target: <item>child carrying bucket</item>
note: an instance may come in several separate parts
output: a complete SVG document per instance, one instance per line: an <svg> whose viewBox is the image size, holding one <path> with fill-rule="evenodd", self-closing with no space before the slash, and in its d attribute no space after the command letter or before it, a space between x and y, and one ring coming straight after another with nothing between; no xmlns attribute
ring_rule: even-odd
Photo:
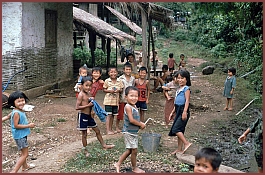
<svg viewBox="0 0 265 175"><path fill-rule="evenodd" d="M123 161L130 155L131 155L131 157L132 171L136 173L144 173L145 171L141 169L136 166L136 160L138 144L138 133L139 129L144 129L145 127L145 123L141 122L139 112L135 104L138 100L138 97L139 91L136 87L132 86L128 86L125 90L125 97L127 101L127 103L124 108L124 123L122 133L123 133L126 147L126 151L121 155L117 163L114 164L114 165L116 169L117 173L120 173L120 167Z"/></svg>

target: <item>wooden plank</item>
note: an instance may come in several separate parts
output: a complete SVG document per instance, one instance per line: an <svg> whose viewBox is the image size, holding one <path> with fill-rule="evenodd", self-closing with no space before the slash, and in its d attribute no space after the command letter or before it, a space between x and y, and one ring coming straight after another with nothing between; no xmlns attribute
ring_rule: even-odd
<svg viewBox="0 0 265 175"><path fill-rule="evenodd" d="M195 162L195 156L187 154L183 154L177 153L176 156L178 160L184 163L186 163L194 166ZM219 170L218 172L221 173L245 173L241 171L224 165L220 165Z"/></svg>

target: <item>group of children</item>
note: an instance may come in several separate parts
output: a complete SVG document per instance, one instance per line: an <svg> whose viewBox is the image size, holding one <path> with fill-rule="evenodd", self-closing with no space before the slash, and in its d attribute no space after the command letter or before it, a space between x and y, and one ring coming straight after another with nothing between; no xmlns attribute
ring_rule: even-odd
<svg viewBox="0 0 265 175"><path fill-rule="evenodd" d="M144 117L144 113L147 109L147 106L150 94L150 85L148 80L146 80L147 71L146 67L139 68L138 74L139 78L132 77L132 65L128 62L124 64L123 73L118 79L118 72L116 68L108 68L109 77L104 82L101 78L102 71L100 67L93 67L90 77L84 66L80 68L80 75L76 90L77 91L76 110L79 110L77 121L77 129L82 132L82 139L83 149L88 157L90 152L86 149L87 143L87 129L92 128L96 134L96 136L104 149L112 149L115 145L107 145L104 141L97 125L94 119L92 99L95 99L98 90L102 90L106 93L104 99L105 110L108 114L106 120L106 134L111 135L119 132L123 133L126 147L126 151L121 155L118 161L114 165L117 172L120 172L120 167L123 161L131 154L132 171L136 173L144 173L144 171L136 166L136 160L138 144L138 131L145 128ZM168 127L169 122L173 121L169 134L169 136L177 136L178 140L177 149L171 154L180 153L184 153L192 145L184 136L185 128L190 116L189 108L190 96L191 92L190 88L191 84L190 77L190 73L184 69L180 69L167 77L167 83L163 87L166 99L165 112L165 117L166 127ZM22 165L22 172L35 166L29 165L25 162L28 155L28 148L27 137L30 133L30 129L35 127L35 123L28 123L26 115L23 108L28 98L23 92L17 91L9 95L8 104L14 107L13 111L7 116L3 117L2 121L10 119L12 135L21 153L21 155L12 171L17 173ZM215 150L211 148L203 148L198 151L195 156L195 160L194 173L208 173L217 172L222 160L221 155ZM230 90L224 89L224 95L228 93L226 109L231 110L232 106L231 100L235 86L235 69L231 67L228 71L228 75L225 88L231 88ZM257 131L260 131L257 140L261 141L258 145L262 148L262 127L263 122L261 117L237 139L241 144L245 140L248 133ZM255 155L259 168L259 172L262 172L262 160L263 154L259 152L260 153ZM112 127L115 115L117 116L116 123L116 129L114 132ZM123 129L119 130L119 124L123 119Z"/></svg>

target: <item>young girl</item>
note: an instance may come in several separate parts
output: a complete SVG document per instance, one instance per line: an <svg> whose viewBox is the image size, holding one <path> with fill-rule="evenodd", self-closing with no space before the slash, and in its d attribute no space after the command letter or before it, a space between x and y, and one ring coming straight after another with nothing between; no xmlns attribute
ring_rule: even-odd
<svg viewBox="0 0 265 175"><path fill-rule="evenodd" d="M13 138L14 139L16 143L18 148L21 152L20 158L18 160L14 168L11 172L12 173L17 173L21 166L22 166L22 171L26 171L27 170L35 167L35 165L33 164L27 164L26 160L28 156L28 146L27 137L30 133L30 128L34 128L36 124L32 123L28 123L28 121L25 113L23 110L23 108L28 98L23 92L19 91L15 91L9 96L8 100L8 104L14 108L12 112L10 120L11 126L11 130Z"/></svg>
<svg viewBox="0 0 265 175"><path fill-rule="evenodd" d="M167 78L167 79L169 82L163 86L162 87L164 91L164 94L166 98L164 110L164 116L165 120L166 128L168 128L168 125L170 121L174 119L175 114L175 110L173 113L171 119L169 118L172 110L174 109L174 100L176 92L176 91L179 87L178 84L177 79L173 79L173 75L169 75Z"/></svg>
<svg viewBox="0 0 265 175"><path fill-rule="evenodd" d="M189 148L192 143L188 142L184 136L185 128L189 119L190 115L189 109L190 95L191 92L189 86L191 86L190 75L188 71L184 70L179 70L174 76L174 81L179 83L179 88L176 93L175 100L174 102L175 106L170 115L170 120L175 110L176 114L172 127L168 135L171 136L177 136L178 138L178 148L171 154L174 154L178 152L181 153L185 153L185 151ZM181 149L184 144L184 150Z"/></svg>
<svg viewBox="0 0 265 175"><path fill-rule="evenodd" d="M232 109L233 104L232 97L233 99L234 90L236 86L236 77L235 79L236 69L232 67L228 69L228 75L225 81L224 86L223 96L227 98L226 102L226 106L225 106L224 110L227 110L232 111L233 107Z"/></svg>
<svg viewBox="0 0 265 175"><path fill-rule="evenodd" d="M123 132L126 147L126 151L121 155L118 162L114 164L114 165L116 169L117 173L120 173L120 167L123 161L130 155L131 155L131 157L132 171L136 173L144 173L145 171L141 169L136 166L137 160L136 160L138 144L138 134L137 134L139 129L144 129L146 125L142 122L140 120L139 112L135 104L137 104L136 103L138 99L139 91L136 87L132 86L128 86L125 90L125 97L127 101L127 104L125 105L124 112L124 123L122 132Z"/></svg>
<svg viewBox="0 0 265 175"><path fill-rule="evenodd" d="M185 58L184 54L181 54L180 57L179 70L186 70L186 61L183 59Z"/></svg>

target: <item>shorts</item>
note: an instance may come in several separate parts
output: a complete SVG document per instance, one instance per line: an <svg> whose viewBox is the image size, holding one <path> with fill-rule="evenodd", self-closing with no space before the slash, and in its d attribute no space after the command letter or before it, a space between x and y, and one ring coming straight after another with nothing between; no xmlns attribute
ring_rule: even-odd
<svg viewBox="0 0 265 175"><path fill-rule="evenodd" d="M97 127L97 125L95 121L91 116L92 115L85 114L80 112L78 113L77 124L77 129L80 130L87 130L87 128L93 128Z"/></svg>
<svg viewBox="0 0 265 175"><path fill-rule="evenodd" d="M105 105L105 111L106 111L108 115L118 115L118 106L115 106Z"/></svg>
<svg viewBox="0 0 265 175"><path fill-rule="evenodd" d="M137 108L141 110L145 110L146 112L147 108L147 105L145 101L137 101L136 106Z"/></svg>
<svg viewBox="0 0 265 175"><path fill-rule="evenodd" d="M125 145L127 149L138 148L138 135L133 135L129 133L123 133L124 137Z"/></svg>
<svg viewBox="0 0 265 175"><path fill-rule="evenodd" d="M16 144L19 151L24 148L27 148L28 147L27 136L24 137L20 139L15 139Z"/></svg>
<svg viewBox="0 0 265 175"><path fill-rule="evenodd" d="M123 102L119 104L118 114L117 119L122 120L123 120L124 116L124 108L126 103L123 103Z"/></svg>
<svg viewBox="0 0 265 175"><path fill-rule="evenodd" d="M171 71L175 70L173 66L172 68L169 68L169 71Z"/></svg>

